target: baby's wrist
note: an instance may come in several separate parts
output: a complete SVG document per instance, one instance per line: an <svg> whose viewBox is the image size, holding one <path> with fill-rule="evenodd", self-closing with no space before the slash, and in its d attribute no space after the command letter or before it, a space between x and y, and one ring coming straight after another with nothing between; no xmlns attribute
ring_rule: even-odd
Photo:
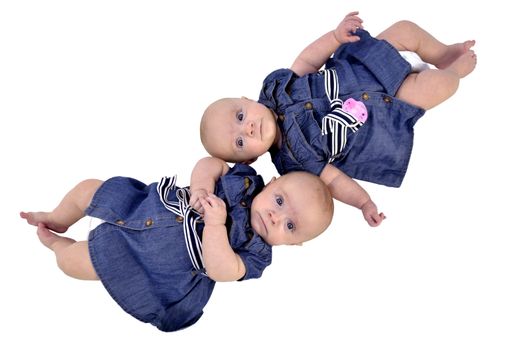
<svg viewBox="0 0 525 350"><path fill-rule="evenodd" d="M374 204L372 200L369 197L369 199L362 203L362 204L359 208L362 210L364 210L369 206Z"/></svg>
<svg viewBox="0 0 525 350"><path fill-rule="evenodd" d="M333 30L332 29L332 34L333 38L338 45L340 45L343 43L338 39L337 32L337 28Z"/></svg>
<svg viewBox="0 0 525 350"><path fill-rule="evenodd" d="M225 227L225 222L222 223L218 221L206 222L206 219L205 221L205 227L209 229L221 229Z"/></svg>
<svg viewBox="0 0 525 350"><path fill-rule="evenodd" d="M193 193L197 193L202 191L202 192L206 193L208 192L205 188L201 187L190 187L190 192Z"/></svg>

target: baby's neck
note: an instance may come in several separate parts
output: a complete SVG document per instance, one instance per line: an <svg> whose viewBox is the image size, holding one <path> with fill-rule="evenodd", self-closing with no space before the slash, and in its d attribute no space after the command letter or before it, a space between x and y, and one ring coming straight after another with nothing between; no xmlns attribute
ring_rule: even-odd
<svg viewBox="0 0 525 350"><path fill-rule="evenodd" d="M282 143L282 139L280 129L279 131L279 127L276 133L275 139L272 145L272 147L275 147L280 148Z"/></svg>
<svg viewBox="0 0 525 350"><path fill-rule="evenodd" d="M277 119L278 117L274 111L272 109L272 113L275 119L276 127L276 133L275 138L273 142L271 147L275 147L280 148L282 143L282 139L281 130L277 122Z"/></svg>

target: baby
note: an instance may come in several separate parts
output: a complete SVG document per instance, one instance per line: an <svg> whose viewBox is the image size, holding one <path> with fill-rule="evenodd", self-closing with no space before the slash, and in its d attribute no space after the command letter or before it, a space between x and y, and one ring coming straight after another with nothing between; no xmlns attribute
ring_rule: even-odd
<svg viewBox="0 0 525 350"><path fill-rule="evenodd" d="M374 38L362 29L362 21L356 12L350 12L335 30L327 33L304 49L290 68L274 71L264 81L258 102L245 98L224 98L213 103L205 110L201 123L201 140L206 150L212 155L231 162L243 162L249 165L268 150L279 174L302 170L318 175L329 188L334 198L360 209L369 225L376 226L385 218L367 193L353 178L399 188L406 173L413 143L413 126L425 111L448 99L457 90L460 79L472 72L476 64L476 55L471 49L475 43L471 40L447 46L412 22L404 21L396 23ZM408 62L399 54L399 50L414 51L425 61L437 67L413 73ZM317 71L324 63L325 71Z"/></svg>
<svg viewBox="0 0 525 350"><path fill-rule="evenodd" d="M153 324L163 331L175 331L192 325L200 318L209 299L216 281L231 281L258 278L271 262L273 245L298 244L313 239L329 226L333 213L333 202L329 191L319 178L305 172L295 172L271 180L265 187L261 177L248 165L239 164L230 169L223 161L215 158L204 158L198 162L192 173L191 183L192 197L188 188L175 187L175 178L164 178L158 183L146 185L134 179L117 177L104 181L90 179L80 183L67 193L56 209L50 212L21 212L20 216L36 227L40 242L55 253L59 268L70 277L87 280L100 280L113 298L125 311L141 321ZM77 241L55 234L62 233L85 215L100 218L104 222L90 232L88 241ZM192 206L203 212L202 216Z"/></svg>

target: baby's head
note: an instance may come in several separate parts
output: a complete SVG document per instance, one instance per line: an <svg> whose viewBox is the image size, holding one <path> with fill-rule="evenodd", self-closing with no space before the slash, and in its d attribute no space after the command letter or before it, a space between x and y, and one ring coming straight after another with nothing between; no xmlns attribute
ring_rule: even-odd
<svg viewBox="0 0 525 350"><path fill-rule="evenodd" d="M323 232L329 225L332 219L334 207L332 197L328 189L319 177L305 172L292 172L271 181L253 200L251 208L251 226L269 245L298 244L313 239Z"/></svg>
<svg viewBox="0 0 525 350"><path fill-rule="evenodd" d="M201 121L200 130L201 142L210 155L229 162L236 162L251 163L270 149L276 140L277 132L276 118L271 110L265 106L255 101L244 98L223 98L212 103L205 111Z"/></svg>

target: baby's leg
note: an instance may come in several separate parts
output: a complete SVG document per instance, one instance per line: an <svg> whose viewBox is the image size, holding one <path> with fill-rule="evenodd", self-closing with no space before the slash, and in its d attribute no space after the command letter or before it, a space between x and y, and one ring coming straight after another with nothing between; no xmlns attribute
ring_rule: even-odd
<svg viewBox="0 0 525 350"><path fill-rule="evenodd" d="M55 253L58 267L67 275L74 278L85 280L98 280L98 277L91 262L88 249L88 242L84 241L80 241L78 242L70 238L59 236L52 232L42 223L38 224L37 234L42 244L50 249Z"/></svg>
<svg viewBox="0 0 525 350"><path fill-rule="evenodd" d="M84 217L84 212L90 203L94 194L103 182L99 180L91 179L83 181L77 185L69 192L66 195L57 207L51 212L21 212L20 216L30 224L36 226L42 224L49 229L59 233L63 233L73 224Z"/></svg>
<svg viewBox="0 0 525 350"><path fill-rule="evenodd" d="M377 39L386 40L398 50L400 51L404 50L416 52L420 56L423 61L434 65L440 69L444 69L448 67L462 55L470 50L475 44L475 40L469 40L461 43L457 43L450 45L446 45L435 38L416 24L409 21L401 21L394 24L377 36Z"/></svg>
<svg viewBox="0 0 525 350"><path fill-rule="evenodd" d="M405 79L396 93L396 97L407 102L427 110L441 103L453 95L458 88L460 79L467 75L474 69L477 60L474 52L470 50L464 53L445 69L431 69L416 73L411 74Z"/></svg>

